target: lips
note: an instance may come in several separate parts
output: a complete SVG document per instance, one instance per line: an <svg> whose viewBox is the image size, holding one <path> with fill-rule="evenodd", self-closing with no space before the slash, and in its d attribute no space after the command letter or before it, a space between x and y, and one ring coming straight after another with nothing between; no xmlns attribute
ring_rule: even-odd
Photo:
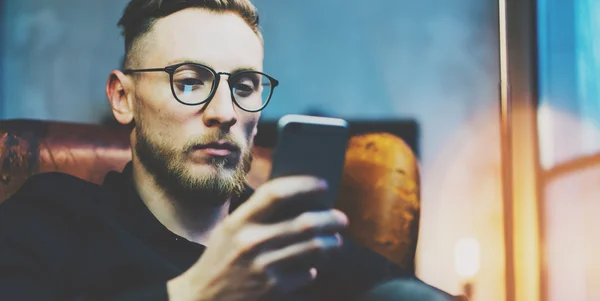
<svg viewBox="0 0 600 301"><path fill-rule="evenodd" d="M240 148L233 144L226 142L212 142L212 143L197 145L192 149L196 150L200 150L209 155L216 156L227 156L233 153L239 152Z"/></svg>

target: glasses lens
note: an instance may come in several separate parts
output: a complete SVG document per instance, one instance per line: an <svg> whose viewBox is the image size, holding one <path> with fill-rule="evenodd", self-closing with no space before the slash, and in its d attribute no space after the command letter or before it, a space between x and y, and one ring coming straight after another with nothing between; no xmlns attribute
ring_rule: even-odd
<svg viewBox="0 0 600 301"><path fill-rule="evenodd" d="M240 107L252 111L261 109L269 100L273 87L270 79L261 73L253 71L242 71L229 79L229 83L232 89L233 96Z"/></svg>
<svg viewBox="0 0 600 301"><path fill-rule="evenodd" d="M214 80L214 74L208 69L204 67L196 65L183 65L178 67L173 74L173 89L176 96L182 103L193 104L203 102L208 98L212 89Z"/></svg>

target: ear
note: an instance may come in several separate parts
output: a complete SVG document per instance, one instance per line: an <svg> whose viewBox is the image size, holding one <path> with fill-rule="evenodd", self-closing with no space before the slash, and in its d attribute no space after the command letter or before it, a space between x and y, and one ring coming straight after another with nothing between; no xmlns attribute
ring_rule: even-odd
<svg viewBox="0 0 600 301"><path fill-rule="evenodd" d="M120 123L126 125L131 123L134 117L133 94L133 84L132 80L119 70L113 70L109 76L106 86L106 91L115 119Z"/></svg>

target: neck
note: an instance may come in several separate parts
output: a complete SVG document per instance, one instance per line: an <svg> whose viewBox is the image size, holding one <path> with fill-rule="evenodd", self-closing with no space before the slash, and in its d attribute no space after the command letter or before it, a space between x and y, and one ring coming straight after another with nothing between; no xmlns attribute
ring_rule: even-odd
<svg viewBox="0 0 600 301"><path fill-rule="evenodd" d="M230 204L230 199L221 205L216 205L211 202L204 202L199 199L197 201L183 200L179 200L165 192L165 190L157 184L154 178L135 157L133 160L133 178L134 184L142 200L155 217L168 229L172 232L182 237L194 242L205 245L210 235L216 226L228 215Z"/></svg>

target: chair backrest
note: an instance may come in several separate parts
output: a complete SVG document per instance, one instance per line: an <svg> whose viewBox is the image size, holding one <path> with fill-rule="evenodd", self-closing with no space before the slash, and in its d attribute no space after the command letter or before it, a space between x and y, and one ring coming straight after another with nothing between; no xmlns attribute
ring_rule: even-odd
<svg viewBox="0 0 600 301"><path fill-rule="evenodd" d="M419 167L411 148L401 139L394 135L386 133L371 133L352 137L347 150L342 182L336 206L348 215L350 221L349 232L357 241L411 271L415 271L415 259L419 228L420 212L420 183Z"/></svg>
<svg viewBox="0 0 600 301"><path fill-rule="evenodd" d="M353 137L349 145L342 184L336 206L348 214L351 223L350 234L361 243L413 272L417 242L420 206L419 200L419 178L417 161L410 148L396 135L371 133ZM0 121L0 203L11 195L31 176L38 173L57 171L67 173L95 183L101 183L106 173L112 170L120 171L131 158L129 131L125 128L44 121L22 120ZM255 146L253 150L254 158L247 181L250 186L256 188L266 181L271 169L271 149Z"/></svg>

